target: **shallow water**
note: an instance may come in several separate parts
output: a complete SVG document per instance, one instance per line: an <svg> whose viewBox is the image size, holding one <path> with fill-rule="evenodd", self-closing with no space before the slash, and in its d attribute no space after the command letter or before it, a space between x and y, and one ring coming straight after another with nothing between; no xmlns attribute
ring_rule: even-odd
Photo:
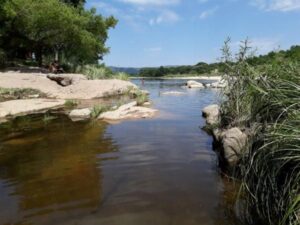
<svg viewBox="0 0 300 225"><path fill-rule="evenodd" d="M73 123L67 118L62 116L47 122L41 122L39 118L34 118L29 121L22 118L11 124L2 125L0 133L0 224L53 225L61 224L66 225L210 225L230 225L237 224L232 213L232 206L234 188L231 183L223 179L218 172L217 159L211 145L213 139L200 129L206 124L201 115L201 108L218 100L218 93L215 89L191 90L181 88L185 80L145 80L142 88L148 90L154 107L160 110L160 114L154 119L124 122L119 124L109 125L102 122L81 122ZM177 96L163 95L164 91L183 91L184 95ZM135 80L136 84L142 85L141 80Z"/></svg>

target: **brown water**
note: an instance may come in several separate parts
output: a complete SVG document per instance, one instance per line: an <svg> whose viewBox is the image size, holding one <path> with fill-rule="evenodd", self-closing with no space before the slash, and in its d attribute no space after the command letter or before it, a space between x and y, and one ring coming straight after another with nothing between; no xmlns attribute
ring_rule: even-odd
<svg viewBox="0 0 300 225"><path fill-rule="evenodd" d="M221 178L218 172L217 160L211 146L212 140L201 128L204 124L201 114L201 108L216 101L218 94L215 90L187 90L180 87L185 81L168 80L166 81L145 81L144 89L149 90L155 107L160 110L160 114L156 119L137 121L128 121L120 124L110 125L100 122L81 122L73 123L66 117L60 117L46 123L35 117L31 119L22 118L12 123L3 125L0 130L0 224L45 225L175 225L230 225L237 224L231 211L234 189L231 183ZM180 96L161 95L161 91L181 90L187 94Z"/></svg>

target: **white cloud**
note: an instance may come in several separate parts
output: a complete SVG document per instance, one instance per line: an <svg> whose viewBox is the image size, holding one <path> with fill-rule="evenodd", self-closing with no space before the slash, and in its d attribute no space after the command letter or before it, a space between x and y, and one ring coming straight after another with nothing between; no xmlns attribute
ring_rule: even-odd
<svg viewBox="0 0 300 225"><path fill-rule="evenodd" d="M114 14L112 15L119 14L120 14L120 10L119 10L111 5L103 2L91 2L90 4L91 6L103 11L108 14Z"/></svg>
<svg viewBox="0 0 300 225"><path fill-rule="evenodd" d="M206 18L211 16L215 14L215 13L218 9L218 7L214 7L214 8L206 10L201 13L199 17L201 19L206 19Z"/></svg>
<svg viewBox="0 0 300 225"><path fill-rule="evenodd" d="M300 0L252 0L252 4L258 7L263 10L270 11L281 11L283 12L300 10Z"/></svg>
<svg viewBox="0 0 300 225"><path fill-rule="evenodd" d="M174 23L180 20L179 14L178 16L175 12L174 12L170 10L163 10L165 11L161 11L163 12L155 18L150 19L149 22L150 25L155 25L163 23Z"/></svg>
<svg viewBox="0 0 300 225"><path fill-rule="evenodd" d="M137 5L155 5L159 6L166 5L174 5L179 4L181 0L118 0L125 3L129 3Z"/></svg>

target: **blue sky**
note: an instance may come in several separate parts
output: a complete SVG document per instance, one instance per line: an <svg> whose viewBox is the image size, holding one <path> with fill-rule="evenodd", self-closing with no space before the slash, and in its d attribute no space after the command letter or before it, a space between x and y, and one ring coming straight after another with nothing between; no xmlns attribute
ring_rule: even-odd
<svg viewBox="0 0 300 225"><path fill-rule="evenodd" d="M195 64L201 61L208 62L215 62L220 56L220 49L227 36L232 37L232 49L237 49L239 41L249 37L253 47L257 48L259 53L263 53L280 48L286 49L295 44L300 44L300 0L87 0L87 8L96 7L97 12L106 16L113 15L119 20L117 27L110 31L107 44L110 48L110 53L105 56L104 62L110 66L135 67L170 65L188 65Z"/></svg>

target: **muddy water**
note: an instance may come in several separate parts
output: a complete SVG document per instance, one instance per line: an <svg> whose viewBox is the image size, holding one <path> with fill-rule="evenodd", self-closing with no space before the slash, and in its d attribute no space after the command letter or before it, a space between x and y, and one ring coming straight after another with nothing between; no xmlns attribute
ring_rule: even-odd
<svg viewBox="0 0 300 225"><path fill-rule="evenodd" d="M222 178L218 172L216 155L211 149L211 138L200 128L205 124L201 116L201 108L218 100L218 92L213 90L189 90L180 88L184 80L144 81L144 88L150 92L154 107L161 111L157 118L149 120L129 121L119 124L109 125L102 122L82 122L72 123L68 118L62 117L41 122L40 118L20 119L12 123L2 125L0 135L0 224L49 225L176 225L230 225L237 224L231 211L234 189L231 184ZM183 91L184 95L176 96L162 95L166 91ZM137 85L142 85L142 81L136 80Z"/></svg>

